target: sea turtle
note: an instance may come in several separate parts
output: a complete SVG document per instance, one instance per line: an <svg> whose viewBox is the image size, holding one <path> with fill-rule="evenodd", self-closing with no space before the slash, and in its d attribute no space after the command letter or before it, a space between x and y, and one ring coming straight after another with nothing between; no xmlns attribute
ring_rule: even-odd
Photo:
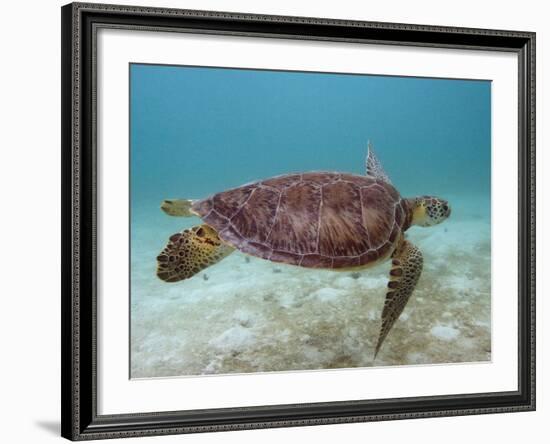
<svg viewBox="0 0 550 444"><path fill-rule="evenodd" d="M412 224L426 227L440 223L450 215L451 210L446 200L429 196L402 198L390 181L369 143L366 164L366 176L335 172L311 172L282 175L248 184L215 194L203 200L165 200L160 208L171 216L199 216L204 223L171 236L168 243L157 258L157 276L165 282L174 282L189 278L207 267L216 263L237 249L244 253L268 260L302 267L333 270L354 270L369 267L390 259L392 263L383 311L380 331L375 351L375 357L387 335L403 310L416 285L422 270L423 258L421 251L403 235Z"/></svg>

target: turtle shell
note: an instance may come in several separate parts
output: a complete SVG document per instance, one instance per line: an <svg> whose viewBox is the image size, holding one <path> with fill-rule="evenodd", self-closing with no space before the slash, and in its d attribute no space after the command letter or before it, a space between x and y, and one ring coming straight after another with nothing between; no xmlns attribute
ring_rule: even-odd
<svg viewBox="0 0 550 444"><path fill-rule="evenodd" d="M216 231L222 240L245 253L273 261L313 268L338 268L362 266L387 257L393 250L401 232L409 226L405 203L392 185L373 177L327 172L312 172L279 176L222 192L194 203L191 209Z"/></svg>

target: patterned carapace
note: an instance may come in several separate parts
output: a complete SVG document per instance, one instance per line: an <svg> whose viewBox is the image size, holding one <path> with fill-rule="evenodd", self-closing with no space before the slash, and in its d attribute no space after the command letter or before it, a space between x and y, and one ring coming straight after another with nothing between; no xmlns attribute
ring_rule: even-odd
<svg viewBox="0 0 550 444"><path fill-rule="evenodd" d="M330 172L311 172L309 173L284 175L246 185L216 194L206 199L195 202L192 208L206 223L214 228L222 240L244 252L264 259L312 268L342 268L362 266L388 257L395 247L397 237L411 224L407 204L392 185L372 177Z"/></svg>

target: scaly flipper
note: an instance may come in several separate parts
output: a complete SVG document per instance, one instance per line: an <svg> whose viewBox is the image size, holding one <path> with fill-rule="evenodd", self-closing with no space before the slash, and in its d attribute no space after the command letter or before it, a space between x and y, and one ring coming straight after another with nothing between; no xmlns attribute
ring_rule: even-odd
<svg viewBox="0 0 550 444"><path fill-rule="evenodd" d="M175 282L189 278L211 265L216 263L234 251L234 248L222 243L216 231L206 224L202 224L175 234L170 237L169 242L157 258L157 276L164 281L169 282Z"/></svg>
<svg viewBox="0 0 550 444"><path fill-rule="evenodd" d="M191 210L191 207L195 201L190 199L168 199L163 201L161 205L161 209L167 214L171 216L184 217L189 217L195 215Z"/></svg>
<svg viewBox="0 0 550 444"><path fill-rule="evenodd" d="M371 143L369 140L368 145L368 151L366 161L366 175L382 180L387 183L392 184L389 178L375 154Z"/></svg>
<svg viewBox="0 0 550 444"><path fill-rule="evenodd" d="M390 278L382 315L382 323L375 351L375 359L385 339L395 322L399 317L408 301L415 288L422 271L423 263L423 257L421 252L415 245L403 239L393 255L392 262L392 268L390 272Z"/></svg>

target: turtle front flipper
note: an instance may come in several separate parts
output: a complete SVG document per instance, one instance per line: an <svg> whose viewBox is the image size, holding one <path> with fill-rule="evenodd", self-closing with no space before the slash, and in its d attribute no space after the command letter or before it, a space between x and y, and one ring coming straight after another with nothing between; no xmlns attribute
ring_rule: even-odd
<svg viewBox="0 0 550 444"><path fill-rule="evenodd" d="M169 242L157 258L157 276L164 281L169 282L175 282L189 278L198 273L209 266L218 262L234 251L234 248L223 243L214 229L207 225L203 224L185 230L170 237Z"/></svg>
<svg viewBox="0 0 550 444"><path fill-rule="evenodd" d="M414 245L408 241L403 240L394 253L392 257L392 267L390 273L390 278L382 315L382 322L374 357L375 359L387 335L402 312L415 288L423 268L423 257L421 251Z"/></svg>
<svg viewBox="0 0 550 444"><path fill-rule="evenodd" d="M369 140L368 145L368 151L366 161L366 175L383 181L391 185L392 184L387 174L384 170L381 163L376 156L373 149L372 145Z"/></svg>
<svg viewBox="0 0 550 444"><path fill-rule="evenodd" d="M195 200L187 199L165 199L161 205L161 209L167 214L171 216L184 217L189 217L195 215L191 208Z"/></svg>

